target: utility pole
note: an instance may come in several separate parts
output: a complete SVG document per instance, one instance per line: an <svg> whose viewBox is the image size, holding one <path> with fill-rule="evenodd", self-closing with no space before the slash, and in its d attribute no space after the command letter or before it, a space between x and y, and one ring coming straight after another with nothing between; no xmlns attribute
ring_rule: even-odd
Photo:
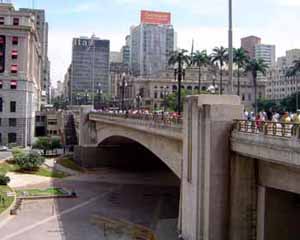
<svg viewBox="0 0 300 240"><path fill-rule="evenodd" d="M229 30L228 35L229 47L228 45L229 62L228 66L229 76L228 82L229 88L229 93L232 94L233 94L234 90L233 89L233 40L232 23L232 0L229 0Z"/></svg>

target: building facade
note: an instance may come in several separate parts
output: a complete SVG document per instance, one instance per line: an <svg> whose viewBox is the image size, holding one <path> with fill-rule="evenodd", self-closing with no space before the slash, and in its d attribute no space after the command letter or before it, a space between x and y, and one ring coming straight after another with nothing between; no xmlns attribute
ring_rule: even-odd
<svg viewBox="0 0 300 240"><path fill-rule="evenodd" d="M174 49L174 31L173 27L170 23L170 21L159 21L164 18L159 17L155 18L155 16L150 19L154 21L143 21L143 10L141 14L142 16L142 20L140 25L131 28L130 41L130 65L132 72L135 76L145 76L153 74L167 69L168 64L168 60L170 55ZM161 16L169 16L168 13L161 13Z"/></svg>
<svg viewBox="0 0 300 240"><path fill-rule="evenodd" d="M0 3L0 124L0 144L6 145L13 144L23 146L27 146L32 144L32 140L34 136L35 124L35 112L40 109L41 101L41 82L42 60L42 49L36 24L35 23L35 15L29 12L23 11L16 11L12 4Z"/></svg>
<svg viewBox="0 0 300 240"><path fill-rule="evenodd" d="M45 10L39 9L34 9L20 8L21 13L22 12L26 12L30 13L34 15L34 20L38 33L41 45L42 59L41 83L41 103L44 105L50 103L50 89L51 85L50 80L50 62L48 58L48 24L46 21Z"/></svg>
<svg viewBox="0 0 300 240"><path fill-rule="evenodd" d="M128 107L136 106L137 97L140 96L140 107L151 109L163 109L166 98L171 94L177 92L178 88L178 82L174 78L174 70L168 69L152 76L142 77L126 76L125 101ZM249 111L253 110L254 98L254 92L253 81L250 75L241 75L240 82L240 94L241 100L247 110ZM194 94L198 93L198 68L190 68L186 70L184 81L182 81L182 88ZM203 69L201 80L202 90L206 90L213 85L217 90L219 86L219 75L211 69ZM257 98L265 98L267 79L260 79L257 84ZM229 93L230 87L228 84L228 74L224 71L223 82L223 90L225 94ZM121 99L121 88L120 84L115 86L117 90L117 95L116 99ZM234 92L237 92L237 74L234 72Z"/></svg>
<svg viewBox="0 0 300 240"><path fill-rule="evenodd" d="M108 93L110 88L109 71L109 64L110 44L110 40L102 40L98 38L86 38L82 37L73 39L72 58L72 66L70 75L70 88L71 104L75 105L82 104L91 103L94 95L95 98L96 91L99 87L104 93Z"/></svg>
<svg viewBox="0 0 300 240"><path fill-rule="evenodd" d="M247 36L249 37L242 38L241 41L241 48L243 48L247 53L250 58L253 59L255 58L255 46L259 44L261 44L261 38L254 36Z"/></svg>
<svg viewBox="0 0 300 240"><path fill-rule="evenodd" d="M269 67L270 68L274 67L276 63L276 49L275 45L259 44L258 43L255 47L255 58L258 59L263 59L264 61Z"/></svg>

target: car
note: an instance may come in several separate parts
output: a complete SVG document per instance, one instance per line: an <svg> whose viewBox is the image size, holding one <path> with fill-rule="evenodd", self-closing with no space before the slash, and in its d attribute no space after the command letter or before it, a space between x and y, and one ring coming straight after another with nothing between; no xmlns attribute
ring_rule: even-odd
<svg viewBox="0 0 300 240"><path fill-rule="evenodd" d="M4 146L0 146L0 150L1 152L8 151L8 147Z"/></svg>

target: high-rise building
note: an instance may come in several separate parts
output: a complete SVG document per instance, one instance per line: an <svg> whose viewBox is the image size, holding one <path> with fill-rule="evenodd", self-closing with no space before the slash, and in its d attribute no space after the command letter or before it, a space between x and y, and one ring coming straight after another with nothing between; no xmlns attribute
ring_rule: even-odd
<svg viewBox="0 0 300 240"><path fill-rule="evenodd" d="M98 38L94 37L90 38L85 37L73 38L72 57L71 80L70 84L71 98L71 104L82 104L91 103L93 97L95 97L96 92L101 88L102 92L107 93L109 92L109 66L110 44L110 40L102 40Z"/></svg>
<svg viewBox="0 0 300 240"><path fill-rule="evenodd" d="M0 132L0 144L14 144L22 146L27 146L32 144L32 140L34 136L35 122L35 112L40 109L41 97L41 88L42 54L42 49L39 34L36 23L35 15L28 11L15 10L13 5L8 3L0 3L0 117L1 121Z"/></svg>
<svg viewBox="0 0 300 240"><path fill-rule="evenodd" d="M42 82L41 84L42 90L41 94L42 94L41 98L42 104L45 104L50 103L50 62L48 58L48 23L46 22L45 11L46 10L38 9L34 9L20 8L20 11L25 12L32 13L34 16L34 20L38 32L39 38L41 44L42 58L42 65L41 78Z"/></svg>
<svg viewBox="0 0 300 240"><path fill-rule="evenodd" d="M263 59L265 63L270 67L268 68L274 67L276 62L275 63L276 55L276 50L275 45L259 44L258 43L255 47L255 58L258 59Z"/></svg>
<svg viewBox="0 0 300 240"><path fill-rule="evenodd" d="M155 73L166 69L168 64L168 59L171 53L174 49L174 30L171 24L171 13L158 12L142 11L141 14L141 21L140 25L131 28L130 41L130 64L131 70L135 76L139 76L140 75L145 76L150 75Z"/></svg>
<svg viewBox="0 0 300 240"><path fill-rule="evenodd" d="M247 36L249 37L242 38L241 41L241 48L243 48L248 54L248 56L252 59L256 58L255 57L255 47L257 44L261 44L261 38L254 36Z"/></svg>
<svg viewBox="0 0 300 240"><path fill-rule="evenodd" d="M114 62L115 63L122 63L122 57L121 52L113 51L111 51L110 54L110 63Z"/></svg>

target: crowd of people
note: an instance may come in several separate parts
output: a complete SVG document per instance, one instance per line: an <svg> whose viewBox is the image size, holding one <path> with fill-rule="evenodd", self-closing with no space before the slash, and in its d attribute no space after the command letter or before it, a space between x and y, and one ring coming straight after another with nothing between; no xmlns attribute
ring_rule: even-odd
<svg viewBox="0 0 300 240"><path fill-rule="evenodd" d="M292 123L295 123L300 124L300 110L297 110L296 113L287 112L283 112L263 111L255 115L253 112L249 112L245 111L244 114L244 119L250 121L270 122Z"/></svg>

